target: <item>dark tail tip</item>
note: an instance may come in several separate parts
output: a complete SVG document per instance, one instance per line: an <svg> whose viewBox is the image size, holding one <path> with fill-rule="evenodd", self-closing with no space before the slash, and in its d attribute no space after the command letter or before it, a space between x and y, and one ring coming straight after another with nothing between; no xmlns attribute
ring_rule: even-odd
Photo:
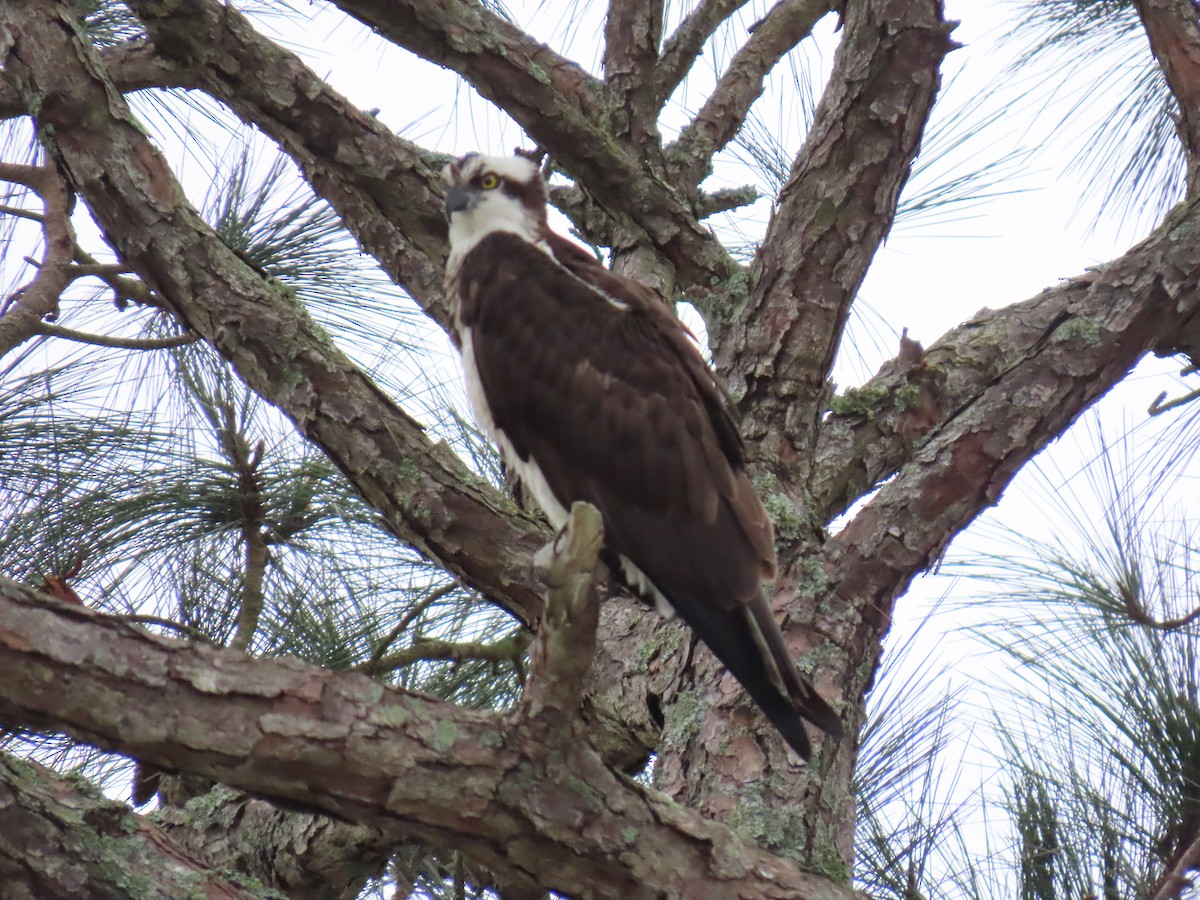
<svg viewBox="0 0 1200 900"><path fill-rule="evenodd" d="M803 721L792 707L777 712L766 710L768 718L792 749L806 762L811 758L811 744Z"/></svg>
<svg viewBox="0 0 1200 900"><path fill-rule="evenodd" d="M796 712L835 740L840 741L845 735L844 727L840 718L829 705L806 680L802 679L802 685L806 696L792 698Z"/></svg>
<svg viewBox="0 0 1200 900"><path fill-rule="evenodd" d="M784 696L773 691L774 696L768 701L760 696L757 701L768 719L797 754L806 761L811 758L811 743L806 728L805 719L838 742L844 737L845 731L842 723L832 708L803 680L804 696Z"/></svg>

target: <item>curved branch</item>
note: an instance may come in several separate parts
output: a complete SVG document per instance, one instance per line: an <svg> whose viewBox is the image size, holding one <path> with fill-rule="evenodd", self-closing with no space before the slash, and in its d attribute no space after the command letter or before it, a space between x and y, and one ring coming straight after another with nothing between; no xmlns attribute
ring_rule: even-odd
<svg viewBox="0 0 1200 900"><path fill-rule="evenodd" d="M655 90L657 107L660 111L691 69L702 51L705 43L734 12L744 6L747 0L701 0L666 41L655 69Z"/></svg>
<svg viewBox="0 0 1200 900"><path fill-rule="evenodd" d="M1131 370L1138 360L1165 337L1200 330L1200 245L1178 237L1200 228L1200 203L1193 202L1123 257L1032 300L1012 315L987 317L1023 325L1022 315L1044 316L1058 305L1063 313L1045 323L1035 341L1022 329L1023 345L1008 357L1007 364L949 415L887 486L825 547L826 572L836 603L854 612L832 620L859 623L844 645L852 660L868 659L888 627L893 600L906 589L912 578L937 560L947 543L983 510L995 503L1020 468Z"/></svg>
<svg viewBox="0 0 1200 900"><path fill-rule="evenodd" d="M563 743L555 754L539 754L519 718L507 725L490 715L383 686L359 674L330 672L293 660L254 660L231 650L184 645L81 608L54 603L7 579L0 578L0 721L65 731L79 740L127 753L161 768L194 772L252 793L381 829L396 839L415 839L459 850L513 886L617 897L724 896L747 898L854 898L857 893L824 877L806 874L743 841L727 828L704 819L606 768L584 738Z"/></svg>
<svg viewBox="0 0 1200 900"><path fill-rule="evenodd" d="M762 93L765 79L787 52L809 35L816 23L831 10L830 0L779 0L754 29L746 41L738 50L710 96L694 119L667 149L666 154L682 183L696 186L710 173L713 156L728 144L742 127L752 105Z"/></svg>
<svg viewBox="0 0 1200 900"><path fill-rule="evenodd" d="M805 481L815 428L829 399L827 380L854 296L893 219L899 193L906 180L939 85L939 65L952 44L939 0L897 4L886 0L856 0L847 4L845 34L835 57L834 70L802 150L795 161L753 267L748 301L733 319L719 322L715 354L743 411L743 432L762 458L777 460L777 477ZM722 310L709 310L719 321Z"/></svg>
<svg viewBox="0 0 1200 900"><path fill-rule="evenodd" d="M43 202L44 210L40 219L44 247L43 258L33 280L0 303L0 358L38 333L43 319L56 312L62 294L75 278L70 266L74 257L75 235L70 219L73 196L52 163L36 167L7 164L0 166L0 179L21 183L31 188Z"/></svg>
<svg viewBox="0 0 1200 900"><path fill-rule="evenodd" d="M452 661L479 660L493 662L511 662L518 661L529 644L529 632L518 629L507 636L491 642L459 642L427 638L420 638L404 649L365 662L355 667L355 671L374 676L388 673L420 661L431 661L435 660Z"/></svg>

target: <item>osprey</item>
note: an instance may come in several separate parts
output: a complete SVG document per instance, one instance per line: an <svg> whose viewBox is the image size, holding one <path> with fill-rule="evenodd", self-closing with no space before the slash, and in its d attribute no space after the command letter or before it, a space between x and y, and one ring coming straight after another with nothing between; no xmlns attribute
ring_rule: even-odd
<svg viewBox="0 0 1200 900"><path fill-rule="evenodd" d="M450 245L446 279L471 407L476 419L556 529L565 525L573 501L588 501L602 512L607 554L633 589L667 613L677 612L718 657L802 758L811 755L803 718L837 739L843 734L839 718L795 668L761 588L762 579L774 577L776 564L772 524L743 467L743 446L722 393L687 330L648 287L608 271L587 251L548 229L546 190L537 164L523 156L497 158L471 153L448 165L443 173Z"/></svg>

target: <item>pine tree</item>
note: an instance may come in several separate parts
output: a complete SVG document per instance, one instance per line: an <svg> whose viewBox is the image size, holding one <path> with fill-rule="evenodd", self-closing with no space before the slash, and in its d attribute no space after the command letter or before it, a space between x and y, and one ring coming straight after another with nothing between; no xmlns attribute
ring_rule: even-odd
<svg viewBox="0 0 1200 900"><path fill-rule="evenodd" d="M1200 30L1191 0L1052 0L1011 5L1010 65L993 91L953 105L954 28L938 0L612 2L517 9L475 0L227 4L212 0L30 0L0 6L1 227L0 415L0 896L461 897L957 897L1179 897L1200 861L1200 709L1196 680L1195 535L1174 495L1194 476L1194 392L1154 403L1156 438L1093 447L1087 497L1046 486L1077 531L1054 542L1015 532L969 553L949 546L1041 452L1148 357L1200 359L1200 81ZM509 493L495 453L463 415L441 281L446 251L439 171L450 156L496 138L543 152L553 201L574 234L617 271L649 282L692 323L736 406L755 482L775 522L782 568L772 597L798 664L842 714L852 738L822 741L804 768L683 624L663 620L595 566L595 522L580 514L573 543L548 552L549 527ZM1023 188L1033 151L976 148L1085 67L1088 89L1056 127L1084 147L1069 173L1095 185L1082 204L1149 234L1117 259L951 328L929 345L889 334L858 293L887 236L907 222L952 232L995 197ZM392 92L422 92L424 79L455 78L464 100L394 130L334 89L339 62L290 37L334 22L366 26L372 43L424 67ZM1019 678L946 677L920 640L883 646L911 583L941 563L969 586L973 639L1011 662ZM995 774L981 786L954 760L980 684ZM834 367L862 370L857 386L837 390ZM881 366L859 345L887 341Z"/></svg>

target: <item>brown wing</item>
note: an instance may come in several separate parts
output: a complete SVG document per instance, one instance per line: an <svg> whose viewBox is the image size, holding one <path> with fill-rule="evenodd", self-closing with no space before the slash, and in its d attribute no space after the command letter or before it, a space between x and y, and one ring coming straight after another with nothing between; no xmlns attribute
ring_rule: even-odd
<svg viewBox="0 0 1200 900"><path fill-rule="evenodd" d="M460 273L461 321L471 332L476 365L493 422L523 461L534 461L563 507L584 499L601 509L609 548L632 561L716 653L778 726L782 718L795 726L783 733L806 756L807 740L796 717L795 692L816 696L800 682L761 594L761 580L774 574L775 556L770 522L742 467L742 445L711 374L682 325L642 286L631 284L582 257L555 266L541 250L513 235L498 233L485 238L464 260ZM826 706L810 715L824 729L841 728Z"/></svg>
<svg viewBox="0 0 1200 900"><path fill-rule="evenodd" d="M743 475L740 443L701 357L677 328L666 329L638 298L631 298L616 277L603 295L548 261L543 253L517 237L499 233L484 240L465 260L460 277L467 300L461 312L462 324L471 330L477 365L492 418L524 460L532 456L565 507L578 498L594 503L605 514L610 544L637 564L657 586L713 593L725 607L758 593L760 580L774 571L769 521L752 491L737 488Z"/></svg>

